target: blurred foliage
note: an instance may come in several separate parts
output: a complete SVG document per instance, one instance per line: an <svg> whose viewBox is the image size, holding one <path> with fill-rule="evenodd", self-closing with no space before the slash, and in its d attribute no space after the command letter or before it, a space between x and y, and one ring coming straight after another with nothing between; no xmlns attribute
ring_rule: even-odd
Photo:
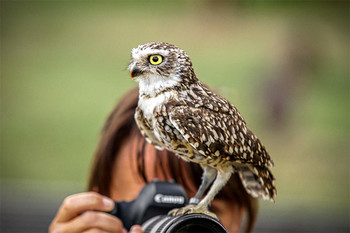
<svg viewBox="0 0 350 233"><path fill-rule="evenodd" d="M272 208L315 208L328 207L346 211L349 205L349 46L349 6L347 2L334 2L300 1L296 2L236 1L97 1L1 1L1 179L41 180L85 183L100 130L107 116L120 96L136 85L129 77L126 67L130 58L130 50L140 44L151 41L165 41L175 44L187 51L191 58L196 72L200 79L218 91L236 105L245 118L250 128L257 133L269 150L276 165L273 171L277 178L278 195L276 205L263 204Z"/></svg>

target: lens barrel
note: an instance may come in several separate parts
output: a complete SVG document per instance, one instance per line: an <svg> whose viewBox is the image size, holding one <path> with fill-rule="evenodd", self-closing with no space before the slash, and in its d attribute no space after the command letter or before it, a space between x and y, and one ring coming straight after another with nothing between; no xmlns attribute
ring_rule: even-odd
<svg viewBox="0 0 350 233"><path fill-rule="evenodd" d="M221 223L217 220L209 216L202 214L186 214L188 215L183 215L172 217L174 216L164 215L156 216L152 218L145 222L142 226L144 233L205 233L209 232L222 233L227 233L227 232Z"/></svg>

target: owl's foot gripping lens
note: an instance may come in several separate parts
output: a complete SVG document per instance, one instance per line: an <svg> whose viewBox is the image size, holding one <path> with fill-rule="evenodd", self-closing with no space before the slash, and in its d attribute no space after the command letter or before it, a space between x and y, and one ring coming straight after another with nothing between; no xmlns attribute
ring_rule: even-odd
<svg viewBox="0 0 350 233"><path fill-rule="evenodd" d="M198 208L197 205L187 205L187 206L180 208L171 210L168 214L168 215L173 216L177 216L191 214L197 213L204 214L218 220L218 218L216 215L205 208Z"/></svg>

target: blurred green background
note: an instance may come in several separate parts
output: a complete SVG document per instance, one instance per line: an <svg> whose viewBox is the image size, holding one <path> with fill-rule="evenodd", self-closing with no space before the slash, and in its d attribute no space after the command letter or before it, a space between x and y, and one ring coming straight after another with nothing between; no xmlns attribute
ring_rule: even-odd
<svg viewBox="0 0 350 233"><path fill-rule="evenodd" d="M4 199L11 190L46 198L56 209L66 194L85 190L92 158L103 122L121 95L137 84L130 79L126 69L132 47L151 41L166 41L181 47L190 55L196 72L199 78L235 104L245 118L249 126L261 139L269 151L275 163L274 173L277 179L278 196L275 203L261 202L260 215L264 222L259 222L256 231L265 231L264 224L272 227L269 231L281 231L289 226L291 231L299 228L298 220L307 220L304 227L312 227L326 219L342 229L349 230L349 107L349 3L345 1L334 2L302 1L293 2L271 1L206 1L1 1L1 186Z"/></svg>

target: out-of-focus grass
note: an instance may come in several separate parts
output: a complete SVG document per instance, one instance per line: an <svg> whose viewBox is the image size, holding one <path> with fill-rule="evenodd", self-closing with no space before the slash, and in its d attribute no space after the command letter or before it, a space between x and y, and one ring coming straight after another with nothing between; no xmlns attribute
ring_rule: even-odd
<svg viewBox="0 0 350 233"><path fill-rule="evenodd" d="M284 206L290 208L306 204L333 206L345 210L349 196L349 78L347 44L349 26L342 11L327 11L327 6L320 6L268 7L248 7L244 4L219 6L187 1L162 5L159 1L148 4L74 2L11 1L1 3L1 178L58 181L86 182L93 153L97 144L99 131L106 117L120 96L136 84L131 81L126 70L131 48L148 41L165 41L174 43L188 52L194 64L194 68L201 80L219 91L236 105L245 118L251 129L257 133L271 153L276 165L273 171L277 179L278 195L275 207ZM269 110L263 101L266 84L274 80L272 73L283 66L287 47L294 45L290 38L299 38L306 37L316 49L316 66L304 73L290 96L289 108L282 127L274 128L269 122Z"/></svg>

